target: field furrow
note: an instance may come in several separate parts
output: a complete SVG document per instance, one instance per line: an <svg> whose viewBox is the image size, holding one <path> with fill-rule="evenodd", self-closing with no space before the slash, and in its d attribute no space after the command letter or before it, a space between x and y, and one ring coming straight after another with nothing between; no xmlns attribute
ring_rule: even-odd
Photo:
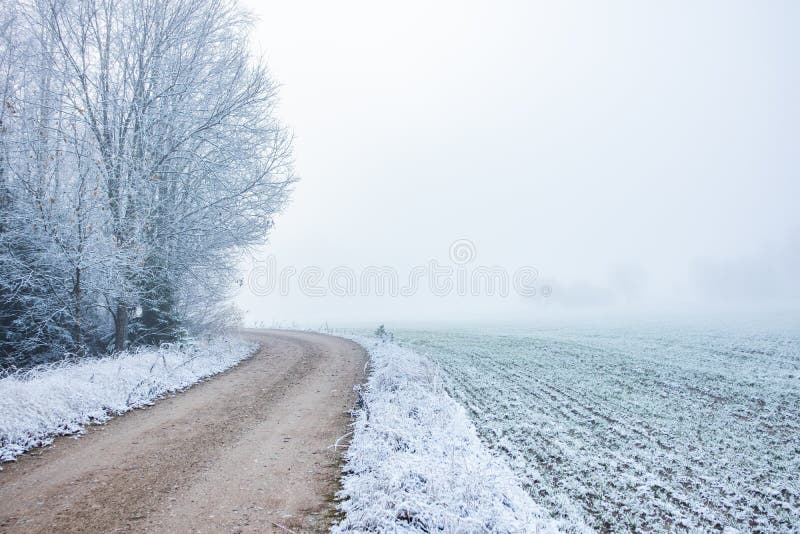
<svg viewBox="0 0 800 534"><path fill-rule="evenodd" d="M664 328L638 331L545 330L512 334L403 331L399 336L441 366L450 393L468 409L485 442L505 456L524 481L531 495L558 517L582 521L601 531L638 530L655 531L683 529L721 530L726 527L769 532L797 529L800 524L800 375L800 339L792 335Z"/></svg>

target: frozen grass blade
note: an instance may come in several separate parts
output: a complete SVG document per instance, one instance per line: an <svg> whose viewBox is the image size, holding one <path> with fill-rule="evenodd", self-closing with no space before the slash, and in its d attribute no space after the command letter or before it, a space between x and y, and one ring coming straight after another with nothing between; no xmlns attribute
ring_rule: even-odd
<svg viewBox="0 0 800 534"><path fill-rule="evenodd" d="M177 345L163 345L159 348L146 348L103 358L78 361L65 361L7 375L0 379L0 461L9 461L31 448L51 443L56 435L82 434L86 425L105 422L112 417L135 408L151 404L160 396L184 389L201 380L230 368L253 353L256 348L254 344L232 339L217 339L211 341Z"/></svg>

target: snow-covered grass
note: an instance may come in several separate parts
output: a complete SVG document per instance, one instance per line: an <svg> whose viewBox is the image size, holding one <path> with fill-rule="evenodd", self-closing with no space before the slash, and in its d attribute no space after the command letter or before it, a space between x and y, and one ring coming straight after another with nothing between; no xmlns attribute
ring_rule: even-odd
<svg viewBox="0 0 800 534"><path fill-rule="evenodd" d="M210 341L138 350L98 359L67 361L37 367L0 378L0 461L9 461L31 448L51 443L55 435L82 434L86 425L105 422L112 417L138 407L151 404L160 396L183 389L205 378L228 369L253 353L257 345L235 339L218 339Z"/></svg>
<svg viewBox="0 0 800 534"><path fill-rule="evenodd" d="M571 325L511 331L394 331L395 337L440 366L448 392L465 407L483 442L504 457L538 503L569 523L581 521L601 531L728 531L800 532L800 333L795 326L779 327L643 324L632 322L620 327Z"/></svg>
<svg viewBox="0 0 800 534"><path fill-rule="evenodd" d="M364 337L351 337L369 351L371 371L365 388L362 392L362 404L356 413L353 438L345 457L346 462L339 507L345 516L332 532L543 532L559 530L559 526L520 486L515 476L499 457L483 446L464 408L453 400L443 388L437 368L426 358L398 344Z"/></svg>

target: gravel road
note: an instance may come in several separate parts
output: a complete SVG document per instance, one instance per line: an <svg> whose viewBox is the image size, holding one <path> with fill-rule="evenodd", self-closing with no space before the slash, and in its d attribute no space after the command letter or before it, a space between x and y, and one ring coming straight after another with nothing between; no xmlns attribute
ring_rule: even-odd
<svg viewBox="0 0 800 534"><path fill-rule="evenodd" d="M0 476L0 532L314 532L326 530L334 516L333 494L337 491L341 446L334 450L333 444L349 431L349 410L354 403L353 385L362 381L367 356L356 343L326 335L294 331L260 330L245 334L261 343L261 351L231 370L149 407L120 416L101 426L94 426L81 438L61 437L51 446L24 454L17 462L4 464Z"/></svg>

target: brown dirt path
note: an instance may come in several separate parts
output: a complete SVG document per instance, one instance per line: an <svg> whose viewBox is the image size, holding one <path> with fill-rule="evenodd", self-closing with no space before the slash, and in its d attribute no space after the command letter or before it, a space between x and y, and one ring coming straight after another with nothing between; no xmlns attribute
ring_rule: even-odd
<svg viewBox="0 0 800 534"><path fill-rule="evenodd" d="M21 456L17 462L4 464L0 476L0 532L287 532L325 532L333 516L332 496L338 486L340 448L335 451L332 445L349 430L349 409L354 405L353 385L362 381L366 355L357 344L338 338L314 333L264 330L246 332L263 345L258 353L229 371L143 410L137 410L92 428L81 439L59 438L53 445Z"/></svg>

